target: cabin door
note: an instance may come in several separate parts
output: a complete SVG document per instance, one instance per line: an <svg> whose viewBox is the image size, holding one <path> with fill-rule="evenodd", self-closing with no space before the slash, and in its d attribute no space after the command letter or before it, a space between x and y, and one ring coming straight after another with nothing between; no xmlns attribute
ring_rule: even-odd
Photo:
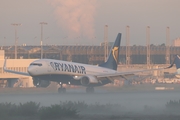
<svg viewBox="0 0 180 120"><path fill-rule="evenodd" d="M51 65L48 63L47 62L48 68L48 72L51 72Z"/></svg>

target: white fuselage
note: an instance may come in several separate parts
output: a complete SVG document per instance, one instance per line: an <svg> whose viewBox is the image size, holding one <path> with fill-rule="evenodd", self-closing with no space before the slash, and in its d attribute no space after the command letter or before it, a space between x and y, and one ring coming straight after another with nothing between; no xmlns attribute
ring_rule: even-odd
<svg viewBox="0 0 180 120"><path fill-rule="evenodd" d="M84 64L72 62L63 61L59 60L47 59L39 59L41 60L37 60L31 63L28 68L28 73L32 76L49 75L59 75L57 74L63 75L80 76L92 75L105 74L109 74L116 73L117 71L101 67L97 66Z"/></svg>

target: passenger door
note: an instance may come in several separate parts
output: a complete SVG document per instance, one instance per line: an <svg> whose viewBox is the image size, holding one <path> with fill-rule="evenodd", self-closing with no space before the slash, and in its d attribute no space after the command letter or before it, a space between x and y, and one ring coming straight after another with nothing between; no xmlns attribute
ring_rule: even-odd
<svg viewBox="0 0 180 120"><path fill-rule="evenodd" d="M51 73L51 67L49 63L50 62L47 62L48 70L49 73Z"/></svg>

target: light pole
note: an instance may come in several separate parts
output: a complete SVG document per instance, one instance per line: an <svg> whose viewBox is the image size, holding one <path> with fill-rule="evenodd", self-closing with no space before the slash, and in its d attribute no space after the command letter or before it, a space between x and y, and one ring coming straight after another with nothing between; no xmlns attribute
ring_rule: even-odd
<svg viewBox="0 0 180 120"><path fill-rule="evenodd" d="M104 55L105 59L103 60L106 62L108 55L108 25L105 25L104 30L104 53L105 51Z"/></svg>
<svg viewBox="0 0 180 120"><path fill-rule="evenodd" d="M167 27L166 30L166 64L170 64L170 27Z"/></svg>
<svg viewBox="0 0 180 120"><path fill-rule="evenodd" d="M43 25L47 25L47 23L45 22L40 22L41 26L41 44L40 42L41 48L41 60L43 57Z"/></svg>
<svg viewBox="0 0 180 120"><path fill-rule="evenodd" d="M129 67L130 61L130 27L128 26L126 26L126 67Z"/></svg>
<svg viewBox="0 0 180 120"><path fill-rule="evenodd" d="M17 59L17 26L20 26L22 24L14 23L12 24L10 24L14 26L15 30L15 58L13 59Z"/></svg>
<svg viewBox="0 0 180 120"><path fill-rule="evenodd" d="M146 40L147 44L146 42L147 46L147 67L149 70L150 66L150 26L147 26L146 31Z"/></svg>

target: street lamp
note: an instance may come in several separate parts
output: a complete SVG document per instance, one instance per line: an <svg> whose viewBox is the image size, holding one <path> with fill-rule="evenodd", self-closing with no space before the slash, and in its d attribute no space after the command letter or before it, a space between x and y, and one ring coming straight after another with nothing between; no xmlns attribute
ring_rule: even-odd
<svg viewBox="0 0 180 120"><path fill-rule="evenodd" d="M126 26L126 67L129 67L130 61L130 26Z"/></svg>
<svg viewBox="0 0 180 120"><path fill-rule="evenodd" d="M146 43L147 41L146 45L147 43L147 67L149 70L150 66L150 26L147 26L146 31L146 40L147 38Z"/></svg>
<svg viewBox="0 0 180 120"><path fill-rule="evenodd" d="M15 58L13 59L17 59L17 26L19 26L23 24L14 23L10 24L13 25L15 29Z"/></svg>
<svg viewBox="0 0 180 120"><path fill-rule="evenodd" d="M40 42L41 48L41 60L43 57L43 25L47 25L47 23L45 22L40 22L41 26L41 44Z"/></svg>

